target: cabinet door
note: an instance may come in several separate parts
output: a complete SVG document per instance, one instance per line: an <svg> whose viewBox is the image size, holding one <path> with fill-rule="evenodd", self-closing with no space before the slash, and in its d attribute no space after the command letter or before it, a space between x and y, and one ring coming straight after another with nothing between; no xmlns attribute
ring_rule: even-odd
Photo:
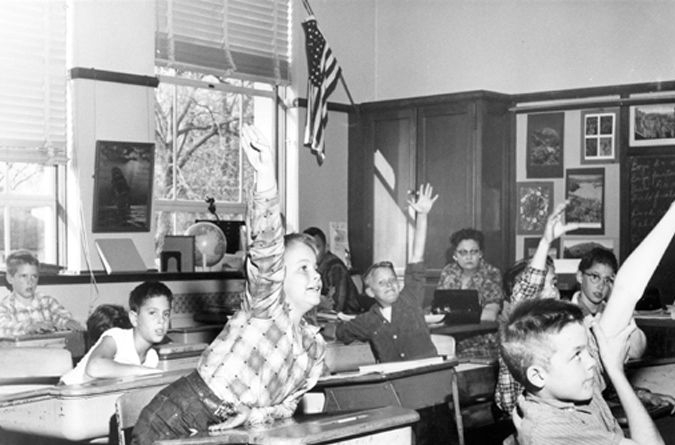
<svg viewBox="0 0 675 445"><path fill-rule="evenodd" d="M415 125L415 112L412 108L393 111L381 112L370 117L366 135L367 145L372 148L372 159L373 167L372 180L373 194L373 262L384 260L392 261L397 268L403 269L407 263L408 241L412 228L412 221L407 205L408 193L414 187L415 162L414 149L416 136Z"/></svg>
<svg viewBox="0 0 675 445"><path fill-rule="evenodd" d="M446 263L446 252L449 246L449 237L454 231L467 227L477 227L476 198L480 182L479 171L476 167L480 161L479 152L476 148L475 107L473 103L461 102L434 106L423 107L418 110L418 134L417 155L419 183L430 182L440 196L429 216L428 234L425 257L429 278L437 278L441 269Z"/></svg>

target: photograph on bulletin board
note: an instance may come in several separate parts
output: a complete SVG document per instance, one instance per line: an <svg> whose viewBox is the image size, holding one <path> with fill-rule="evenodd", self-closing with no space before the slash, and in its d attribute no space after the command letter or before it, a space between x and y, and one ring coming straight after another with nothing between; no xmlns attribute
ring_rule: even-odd
<svg viewBox="0 0 675 445"><path fill-rule="evenodd" d="M612 108L610 109L590 110L582 111L581 164L587 164L610 163L618 161L617 151L618 108Z"/></svg>
<svg viewBox="0 0 675 445"><path fill-rule="evenodd" d="M571 259L580 259L594 248L603 248L611 251L616 255L614 251L614 241L611 239L604 239L593 238L589 239L565 239L562 244L562 258Z"/></svg>
<svg viewBox="0 0 675 445"><path fill-rule="evenodd" d="M566 199L568 203L565 213L565 223L578 223L579 229L569 233L576 234L604 234L604 190L605 186L604 173L604 168L589 168L585 169L568 169L566 175Z"/></svg>
<svg viewBox="0 0 675 445"><path fill-rule="evenodd" d="M665 104L655 104L631 106L629 110L629 146L634 147L663 146L671 145L675 145L675 103L669 103Z"/></svg>
<svg viewBox="0 0 675 445"><path fill-rule="evenodd" d="M553 182L519 182L517 185L517 234L527 235L528 234L542 234L545 227L547 217L552 210L553 198Z"/></svg>
<svg viewBox="0 0 675 445"><path fill-rule="evenodd" d="M562 178L564 170L563 148L564 144L564 112L535 114L528 115L527 124L526 167L527 178Z"/></svg>

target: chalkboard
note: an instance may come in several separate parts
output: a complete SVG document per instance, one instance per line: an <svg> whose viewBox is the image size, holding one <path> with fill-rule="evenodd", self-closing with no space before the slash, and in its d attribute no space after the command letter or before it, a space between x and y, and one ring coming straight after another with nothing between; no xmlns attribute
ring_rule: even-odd
<svg viewBox="0 0 675 445"><path fill-rule="evenodd" d="M646 156L633 156L628 158L629 172L629 244L631 252L640 243L665 213L675 198L675 155L650 155ZM648 288L657 288L662 304L672 303L675 296L675 282L672 278L672 272L675 268L675 240L671 240L669 245L651 279Z"/></svg>
<svg viewBox="0 0 675 445"><path fill-rule="evenodd" d="M632 251L644 238L666 212L670 205L675 199L675 155L671 156L634 156L629 158L629 184L630 190L629 197L630 250Z"/></svg>

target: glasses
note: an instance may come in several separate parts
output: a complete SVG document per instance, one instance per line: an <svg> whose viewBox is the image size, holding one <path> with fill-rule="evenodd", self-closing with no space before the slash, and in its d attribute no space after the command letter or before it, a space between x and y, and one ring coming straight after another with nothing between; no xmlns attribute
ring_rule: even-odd
<svg viewBox="0 0 675 445"><path fill-rule="evenodd" d="M395 273L394 266L392 262L388 261L382 261L373 264L367 269L363 276L364 280L375 270L381 268L387 268L391 270L391 271Z"/></svg>
<svg viewBox="0 0 675 445"><path fill-rule="evenodd" d="M614 282L614 277L603 277L596 273L592 273L584 272L582 273L587 276L592 284L599 284L602 280L607 286L612 286Z"/></svg>
<svg viewBox="0 0 675 445"><path fill-rule="evenodd" d="M467 250L461 249L463 250L458 250L457 249L456 254L461 257L473 256L477 256L480 252L480 250L476 249Z"/></svg>

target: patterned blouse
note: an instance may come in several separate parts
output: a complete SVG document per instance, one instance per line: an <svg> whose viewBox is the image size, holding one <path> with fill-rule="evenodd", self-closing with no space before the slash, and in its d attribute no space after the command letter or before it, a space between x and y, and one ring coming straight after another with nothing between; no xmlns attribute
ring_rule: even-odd
<svg viewBox="0 0 675 445"><path fill-rule="evenodd" d="M283 293L284 265L283 260L284 244L279 209L279 200L275 189L265 193L254 194L249 214L249 224L252 243L247 264L247 291L242 307L228 322L223 330L202 355L197 369L204 382L225 402L244 404L252 409L248 422L254 424L292 416L302 395L314 386L322 372L326 345L317 328L302 320L298 325L290 318L290 308Z"/></svg>
<svg viewBox="0 0 675 445"><path fill-rule="evenodd" d="M67 324L72 318L71 313L62 306L57 300L52 297L37 293L33 299L27 304L23 303L13 294L6 296L0 304L0 336L5 337L24 335L28 333L32 325L42 322L49 322L53 323L57 330L65 330Z"/></svg>
<svg viewBox="0 0 675 445"><path fill-rule="evenodd" d="M502 289L502 276L499 269L489 264L481 257L477 271L471 278L468 285L463 289L474 289L478 290L481 306L484 307L490 303L495 303L501 306L504 296ZM453 262L444 267L441 272L438 284L436 289L462 289L461 277L462 271L461 267L457 263Z"/></svg>

